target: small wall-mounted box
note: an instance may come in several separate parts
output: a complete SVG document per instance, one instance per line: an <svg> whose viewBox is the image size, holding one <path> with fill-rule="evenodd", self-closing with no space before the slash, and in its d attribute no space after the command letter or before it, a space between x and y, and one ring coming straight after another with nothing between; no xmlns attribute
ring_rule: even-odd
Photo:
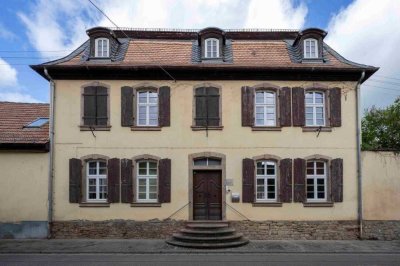
<svg viewBox="0 0 400 266"><path fill-rule="evenodd" d="M234 203L239 203L240 201L240 194L238 193L232 193L231 196L231 202Z"/></svg>

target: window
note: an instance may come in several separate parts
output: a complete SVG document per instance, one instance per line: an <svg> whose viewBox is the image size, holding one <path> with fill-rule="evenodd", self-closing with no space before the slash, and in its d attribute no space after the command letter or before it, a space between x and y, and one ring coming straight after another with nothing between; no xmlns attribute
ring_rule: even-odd
<svg viewBox="0 0 400 266"><path fill-rule="evenodd" d="M108 89L104 87L98 86L89 86L84 88L83 99L84 103L83 118L83 125L88 126L104 126L108 125Z"/></svg>
<svg viewBox="0 0 400 266"><path fill-rule="evenodd" d="M205 57L208 58L218 58L219 56L219 40L214 38L210 38L205 40Z"/></svg>
<svg viewBox="0 0 400 266"><path fill-rule="evenodd" d="M194 165L197 166L212 166L221 165L221 159L211 158L202 158L198 159L194 159Z"/></svg>
<svg viewBox="0 0 400 266"><path fill-rule="evenodd" d="M258 126L276 126L276 96L275 92L269 91L256 91L255 98L255 125Z"/></svg>
<svg viewBox="0 0 400 266"><path fill-rule="evenodd" d="M214 87L200 87L195 90L195 115L194 122L195 126L207 127L210 126L220 126L220 100L219 89Z"/></svg>
<svg viewBox="0 0 400 266"><path fill-rule="evenodd" d="M37 119L25 126L23 127L28 128L39 128L43 126L44 125L49 122L49 118L39 118Z"/></svg>
<svg viewBox="0 0 400 266"><path fill-rule="evenodd" d="M158 186L157 182L158 176L158 169L156 161L138 161L137 184L137 202L157 202L158 196Z"/></svg>
<svg viewBox="0 0 400 266"><path fill-rule="evenodd" d="M103 202L107 201L107 171L106 162L102 161L88 161L87 164L87 185L86 183L87 191L87 202Z"/></svg>
<svg viewBox="0 0 400 266"><path fill-rule="evenodd" d="M304 40L304 58L318 58L318 41L315 39L308 39Z"/></svg>
<svg viewBox="0 0 400 266"><path fill-rule="evenodd" d="M323 161L314 160L310 161L307 161L306 180L306 187L307 201L326 201L327 183L327 178L326 163Z"/></svg>
<svg viewBox="0 0 400 266"><path fill-rule="evenodd" d="M306 110L305 108L306 122L306 126L325 126L325 100L324 93L322 92L307 92L305 95L305 102Z"/></svg>
<svg viewBox="0 0 400 266"><path fill-rule="evenodd" d="M95 40L95 57L97 57L104 58L109 57L109 40L106 38L99 38Z"/></svg>
<svg viewBox="0 0 400 266"><path fill-rule="evenodd" d="M272 161L258 161L256 164L256 201L276 201L277 199L276 195L277 187L277 175L276 162Z"/></svg>
<svg viewBox="0 0 400 266"><path fill-rule="evenodd" d="M137 125L140 126L157 126L158 124L158 96L157 92L153 91L140 91L138 92L137 109L138 116Z"/></svg>

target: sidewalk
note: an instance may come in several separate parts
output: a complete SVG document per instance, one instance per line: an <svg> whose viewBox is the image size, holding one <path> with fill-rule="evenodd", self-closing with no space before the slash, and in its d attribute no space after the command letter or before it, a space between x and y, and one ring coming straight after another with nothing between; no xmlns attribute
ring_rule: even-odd
<svg viewBox="0 0 400 266"><path fill-rule="evenodd" d="M55 253L68 254L101 253L141 254L190 253L290 253L383 253L400 254L400 241L321 241L317 240L297 241L281 241L275 240L267 241L253 240L248 245L236 248L212 250L196 249L190 249L171 246L165 243L164 240L136 239L120 240L122 239L54 239L52 240L0 240L0 254L11 253L41 253L48 254Z"/></svg>

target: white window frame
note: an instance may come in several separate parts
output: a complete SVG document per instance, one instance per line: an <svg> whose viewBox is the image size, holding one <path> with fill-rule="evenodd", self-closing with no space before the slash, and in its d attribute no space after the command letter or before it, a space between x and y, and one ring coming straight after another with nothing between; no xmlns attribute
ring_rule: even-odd
<svg viewBox="0 0 400 266"><path fill-rule="evenodd" d="M86 163L86 198L87 202L107 202L108 196L107 171L107 167L106 170L106 174L101 175L100 173L99 175L100 169L100 162L107 164L105 163L107 162L100 160L91 160L87 162ZM90 178L95 180L96 192L96 198L94 199L90 199L89 196L89 182ZM107 197L105 199L101 199L100 196L100 180L105 180ZM89 164L95 162L96 162L96 174L91 175L89 169Z"/></svg>
<svg viewBox="0 0 400 266"><path fill-rule="evenodd" d="M159 96L157 92L156 91L148 90L139 90L137 93L137 117L136 122L137 126L155 127L159 126ZM157 108L156 119L156 124L151 125L150 122L150 107L155 107ZM140 114L141 116L140 107L145 107L145 123L141 123ZM150 100L150 93L156 93L157 97L157 99L155 103L151 103ZM140 95L142 94L146 94L146 102L144 103L140 103Z"/></svg>
<svg viewBox="0 0 400 266"><path fill-rule="evenodd" d="M326 125L326 100L325 93L320 91L307 91L306 90L304 102L305 100L305 125L308 126L313 126L313 127L317 126L317 127ZM307 107L312 108L312 114L313 120L312 124L307 124ZM322 108L322 116L323 124L317 124L317 108ZM316 103L316 94L322 94L322 103ZM307 103L307 94L312 94L312 103Z"/></svg>
<svg viewBox="0 0 400 266"><path fill-rule="evenodd" d="M278 190L277 183L278 171L277 162L272 160L260 160L256 161L256 184L255 186L256 202L277 202L277 196ZM258 198L257 191L258 193L258 182L257 182L259 179L264 180L264 198ZM274 180L274 198L268 198L268 180L271 180L270 179ZM257 164L261 162L264 162L264 175L258 175L257 172L257 168L258 170ZM268 175L267 172L267 167L268 163L269 165L273 164L275 169L274 171L275 175Z"/></svg>
<svg viewBox="0 0 400 266"><path fill-rule="evenodd" d="M319 57L318 52L318 42L317 40L312 38L309 38L304 40L304 45L303 49L304 53L304 58L309 59L314 59ZM312 42L314 45L315 51L315 56L312 56L312 51L313 53L311 46L312 48ZM309 49L307 49L307 43L309 43ZM309 55L307 55L307 52L309 52Z"/></svg>
<svg viewBox="0 0 400 266"><path fill-rule="evenodd" d="M306 196L307 202L326 202L327 200L327 193L328 195L327 186L327 180L328 182L327 173L327 162L319 160L310 160L306 161L306 170L307 172L307 165L309 162L313 162L313 168L314 174L309 176L306 172L306 182L305 181L306 189ZM319 179L323 179L324 181L324 198L318 198L318 189L317 180ZM307 191L308 191L307 184L309 179L313 179L314 193L314 198L308 198ZM322 175L318 175L317 172L316 166L317 162L320 162L324 164L324 174Z"/></svg>
<svg viewBox="0 0 400 266"><path fill-rule="evenodd" d="M108 58L109 56L109 49L110 51L109 43L109 39L105 38L98 38L96 39L95 40L95 57L100 58ZM101 48L99 51L99 42L102 42ZM103 42L107 43L105 49L102 48L104 48L103 44L104 46Z"/></svg>
<svg viewBox="0 0 400 266"><path fill-rule="evenodd" d="M153 160L139 160L137 163L136 193L137 196L136 199L137 202L143 202L154 203L158 202L158 184L159 186L158 177L159 172L158 167L158 162ZM139 180L145 180L146 186L146 198L144 199L139 199ZM154 199L150 199L150 180L156 180L156 198ZM149 170L149 162L156 163L157 174L155 175L150 175ZM146 175L140 175L139 170L139 164L141 163L146 163Z"/></svg>
<svg viewBox="0 0 400 266"><path fill-rule="evenodd" d="M254 125L257 126L264 126L273 127L277 126L277 107L276 109L277 101L276 93L275 91L267 90L256 90L255 94L254 95ZM257 103L257 93L263 93L263 103ZM263 114L263 119L262 117L263 123L260 123L262 124L257 123L257 114ZM267 102L268 94L272 94L274 102L271 104ZM267 110L270 108L273 108L274 112L273 116L271 119L270 115ZM272 121L273 119L273 123L272 125L268 125L267 120ZM257 111L258 108L262 108L262 113L258 112Z"/></svg>
<svg viewBox="0 0 400 266"><path fill-rule="evenodd" d="M209 38L205 40L205 58L219 58L219 40L215 38ZM211 46L211 50L210 52L211 56L208 56L208 44L210 41L211 43L210 48ZM215 41L215 51L213 48L212 42ZM214 52L216 56L213 56Z"/></svg>

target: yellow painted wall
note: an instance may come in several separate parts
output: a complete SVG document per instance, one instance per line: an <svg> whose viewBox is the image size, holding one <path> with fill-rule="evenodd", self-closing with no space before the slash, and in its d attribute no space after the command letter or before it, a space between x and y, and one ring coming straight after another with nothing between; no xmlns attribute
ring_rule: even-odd
<svg viewBox="0 0 400 266"><path fill-rule="evenodd" d="M171 127L165 127L160 131L131 131L129 127L121 127L120 87L125 86L132 86L145 82L131 81L99 81L110 85L111 131L94 131L95 137L88 131L80 131L79 125L80 121L81 86L91 81L72 81L60 80L56 82L55 167L55 220L68 220L81 219L94 220L125 219L144 220L156 218L165 219L189 201L188 168L188 154L209 151L226 154L226 178L234 179L234 186L230 187L231 191L241 193L242 158L266 154L271 154L285 158L303 157L318 154L344 159L344 203L337 203L332 207L306 208L300 203L283 204L283 207L252 207L251 204L230 203L230 194L227 194L227 202L250 219L257 220L341 220L357 219L355 117L355 103L354 82L323 83L331 87L339 86L343 88L342 105L342 128L333 128L333 132L323 132L317 137L315 132L304 132L298 127L284 127L281 132L254 132L248 127L241 127L241 86L251 86L262 83L262 81L215 81L211 82L222 87L222 123L225 128L221 131L208 131L208 138L205 131L192 131L190 127L192 123L192 107L193 87L200 83L195 81L158 81L151 84L171 86ZM128 204L113 204L108 208L83 208L76 204L70 204L68 200L68 159L78 158L91 154L102 154L110 157L129 158L142 154L149 154L172 159L172 203L163 204L161 208L144 208L132 207ZM280 86L312 86L313 82L294 82L268 81L268 83ZM189 219L189 211L187 207L171 218ZM243 219L228 208L227 208L227 219Z"/></svg>
<svg viewBox="0 0 400 266"><path fill-rule="evenodd" d="M362 152L363 191L364 219L367 220L400 220L400 155L396 155L391 152Z"/></svg>
<svg viewBox="0 0 400 266"><path fill-rule="evenodd" d="M47 202L48 168L48 153L3 152L0 152L0 222L35 221L47 221Z"/></svg>

